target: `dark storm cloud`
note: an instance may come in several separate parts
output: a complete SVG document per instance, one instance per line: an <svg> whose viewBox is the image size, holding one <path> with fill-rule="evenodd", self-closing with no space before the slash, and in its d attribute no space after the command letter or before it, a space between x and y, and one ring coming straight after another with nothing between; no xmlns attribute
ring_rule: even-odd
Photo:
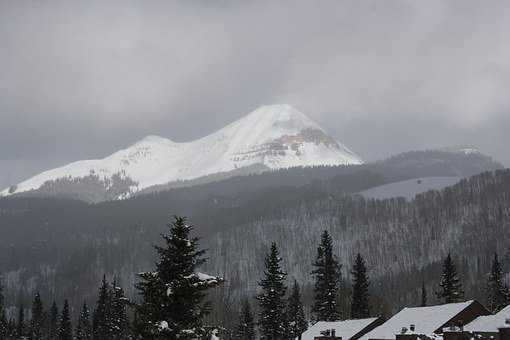
<svg viewBox="0 0 510 340"><path fill-rule="evenodd" d="M281 102L292 104L322 124L340 140L367 159L378 159L395 152L455 144L473 144L510 165L510 157L504 148L510 141L506 132L510 127L510 7L507 1L418 1L406 0L372 1L8 1L0 1L0 187L47 168L84 158L101 157L148 134L158 134L179 141L190 140L214 131L262 104Z"/></svg>

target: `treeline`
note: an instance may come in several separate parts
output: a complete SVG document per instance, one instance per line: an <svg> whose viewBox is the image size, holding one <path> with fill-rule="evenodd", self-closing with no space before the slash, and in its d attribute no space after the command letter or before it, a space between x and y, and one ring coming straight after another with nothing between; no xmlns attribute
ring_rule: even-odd
<svg viewBox="0 0 510 340"><path fill-rule="evenodd" d="M303 301L301 283L294 279L290 286L278 245L273 242L264 258L263 274L256 283L259 287L255 299L256 303L253 307L248 296L231 306L238 313L235 319L228 322L214 322L207 318L211 311L217 312L217 307L206 299L211 298L210 289L224 284L224 279L198 272L207 260L204 250L200 248L198 238L191 235L193 228L181 217L175 217L174 222L167 225L167 233L163 235L163 245L155 247L158 255L154 270L139 273L136 288L138 298L129 300L114 279L110 284L104 275L97 294L95 307L91 313L86 302L82 305L77 319L74 323L69 304L65 299L61 312L54 301L48 309L39 293L35 294L31 308L26 310L20 305L16 315L8 315L4 303L3 287L0 283L0 340L103 340L160 339L209 340L213 334L225 340L254 340L258 338L276 340L293 340L300 337L313 322L366 318L380 314L372 309L369 278L365 259L358 253L349 269L351 274L350 295L345 297L341 291L347 280L343 278L333 239L328 231L322 231L310 275L313 281L313 300L310 307ZM441 275L433 293L441 303L454 303L466 299L462 280L452 257L448 254L443 262ZM510 294L498 255L494 254L489 274L486 281L486 304L491 311L497 312L510 303ZM429 293L423 283L420 305L427 306ZM348 305L348 314L341 308ZM305 313L306 308L311 307L311 313Z"/></svg>
<svg viewBox="0 0 510 340"><path fill-rule="evenodd" d="M38 340L127 340L133 338L129 324L127 305L128 301L124 294L123 289L114 282L110 284L104 276L100 286L95 307L92 312L85 301L81 307L77 320L73 320L68 299L64 301L61 311L54 300L49 306L44 302L39 293L35 294L30 308L25 308L21 303L16 309L16 315L8 315L4 300L3 287L0 279L0 340L19 340L23 339Z"/></svg>
<svg viewBox="0 0 510 340"><path fill-rule="evenodd" d="M332 237L325 231L321 236L321 242L317 250L317 258L313 265L315 269L311 272L314 282L312 312L308 317L304 314L305 307L301 297L300 286L295 279L290 294L287 291L287 274L282 267L282 261L277 245L273 243L264 261L265 265L264 274L258 284L260 293L255 297L258 302L258 320L254 317L247 299L239 309L238 324L231 329L222 328L222 339L255 340L258 332L261 339L293 340L301 338L302 333L306 331L309 325L319 321L335 321L349 319L361 319L381 315L371 310L369 289L370 283L363 257L358 253L351 270L351 295L346 300L350 313L342 313L341 305L344 298L341 293L342 277L340 271L340 264L334 254ZM462 279L452 258L449 253L442 263L442 274L431 293L437 298L439 303L454 303L473 298L464 294ZM486 279L482 279L486 285L486 298L484 302L491 312L496 313L510 304L510 291L504 279L504 273L497 254L494 254L490 271ZM427 306L429 293L423 283L422 288L420 306Z"/></svg>

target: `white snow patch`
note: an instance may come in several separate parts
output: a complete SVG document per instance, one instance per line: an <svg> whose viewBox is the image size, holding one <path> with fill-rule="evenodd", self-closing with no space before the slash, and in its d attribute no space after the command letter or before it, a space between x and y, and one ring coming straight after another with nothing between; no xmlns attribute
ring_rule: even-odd
<svg viewBox="0 0 510 340"><path fill-rule="evenodd" d="M359 194L367 198L382 199L399 197L403 197L409 200L413 199L417 194L432 190L439 190L457 183L463 178L453 176L451 177L430 177L418 178L397 182L387 184L375 187L359 192Z"/></svg>

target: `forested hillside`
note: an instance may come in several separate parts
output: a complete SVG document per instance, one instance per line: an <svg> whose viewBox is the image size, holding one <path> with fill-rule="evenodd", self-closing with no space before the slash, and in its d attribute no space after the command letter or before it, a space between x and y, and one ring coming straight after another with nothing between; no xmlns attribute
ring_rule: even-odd
<svg viewBox="0 0 510 340"><path fill-rule="evenodd" d="M325 229L330 230L346 278L354 255L359 251L366 258L372 282L374 310L383 312L418 301L422 278L426 280L430 291L439 272L439 262L449 249L459 261L467 292L481 297L483 283L477 282L488 270L490 254L496 250L508 258L508 231L510 199L510 174L508 170L484 173L439 192L432 192L421 195L411 202L397 199L376 201L348 194L365 188L387 182L389 178L415 177L423 164L434 164L425 175L448 175L447 171L456 172L467 159L460 156L457 162L438 157L447 153L415 153L400 160L409 170L378 163L379 171L362 167L358 172L345 167L343 173L312 180L313 176L307 175L303 185L298 185L301 174L313 174L309 169L295 169L286 177L284 171L254 176L231 178L226 181L150 194L123 201L88 204L79 200L19 197L0 200L0 267L5 279L8 304L14 305L24 300L27 304L32 292L38 289L46 299L71 297L71 306L79 306L83 299L92 301L102 274L117 276L130 297L136 273L152 267L154 256L152 248L170 215L177 214L189 216L208 251L209 261L205 270L226 277L225 292L231 300L252 293L262 270L262 258L272 240L279 243L289 279L297 278L304 283L310 282L310 271L320 233ZM278 187L275 182L283 178L292 179L294 186L284 181ZM318 168L323 175L338 169ZM274 185L259 185L263 180ZM305 287L305 300L309 288Z"/></svg>
<svg viewBox="0 0 510 340"><path fill-rule="evenodd" d="M302 200L297 206L274 208L263 216L250 222L227 229L217 234L208 243L211 259L206 270L226 275L233 275L238 289L253 294L263 265L259 254L267 252L268 243L274 240L281 245L284 264L290 276L310 285L312 265L321 231L328 230L333 237L338 257L344 266L343 273L346 277L356 254L361 252L367 261L373 284L374 295L383 298L390 306L380 306L381 310L419 303L419 291L423 279L433 294L438 279L440 263L450 251L458 261L468 296L485 300L485 276L489 269L491 256L494 252L500 252L508 265L510 258L510 170L503 170L492 173L484 173L462 181L458 184L440 191L431 191L420 195L410 202L401 199L379 200L367 200L361 197L343 196L329 196L314 200Z"/></svg>

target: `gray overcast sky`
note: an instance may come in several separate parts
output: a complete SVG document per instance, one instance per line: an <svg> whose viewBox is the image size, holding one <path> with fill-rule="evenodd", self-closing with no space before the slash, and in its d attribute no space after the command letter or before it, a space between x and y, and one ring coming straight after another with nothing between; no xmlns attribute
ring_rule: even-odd
<svg viewBox="0 0 510 340"><path fill-rule="evenodd" d="M367 160L379 159L397 152L459 144L472 144L509 166L510 89L510 5L508 1L435 0L229 1L42 1L0 0L0 186L4 187L43 170L79 159L102 157L149 134L158 134L177 141L188 141L207 134L242 116L261 104L289 103L319 122L333 135Z"/></svg>

